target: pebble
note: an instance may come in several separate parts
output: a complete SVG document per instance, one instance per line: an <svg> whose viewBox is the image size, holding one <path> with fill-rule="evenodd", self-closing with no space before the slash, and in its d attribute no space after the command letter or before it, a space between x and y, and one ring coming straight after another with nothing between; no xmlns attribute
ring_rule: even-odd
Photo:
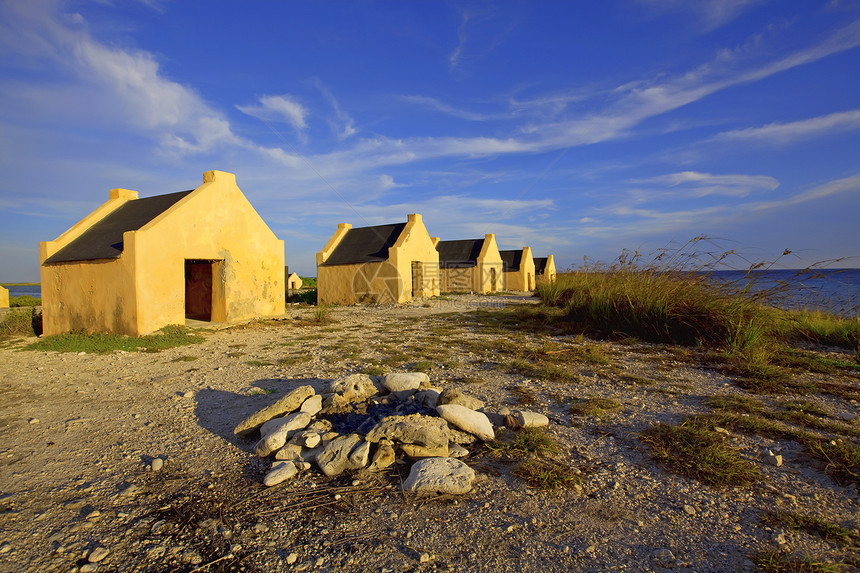
<svg viewBox="0 0 860 573"><path fill-rule="evenodd" d="M0 554L4 554L10 552L12 547L10 543L6 542L3 542L0 546Z"/></svg>
<svg viewBox="0 0 860 573"><path fill-rule="evenodd" d="M32 417L34 418L28 418L28 423L32 425L41 423L39 422L41 421L37 418Z"/></svg>
<svg viewBox="0 0 860 573"><path fill-rule="evenodd" d="M162 469L164 464L164 460L159 457L155 457L152 461L150 465L151 470L154 472L158 471Z"/></svg>
<svg viewBox="0 0 860 573"><path fill-rule="evenodd" d="M288 555L285 560L287 564L291 565L295 563L297 561L298 557L297 553L293 552Z"/></svg>
<svg viewBox="0 0 860 573"><path fill-rule="evenodd" d="M683 508L684 512L691 516L695 515L696 513L696 509L689 505L684 505Z"/></svg>
<svg viewBox="0 0 860 573"><path fill-rule="evenodd" d="M107 557L110 552L110 550L102 546L98 546L91 551L87 557L87 560L91 563L97 563L101 561Z"/></svg>

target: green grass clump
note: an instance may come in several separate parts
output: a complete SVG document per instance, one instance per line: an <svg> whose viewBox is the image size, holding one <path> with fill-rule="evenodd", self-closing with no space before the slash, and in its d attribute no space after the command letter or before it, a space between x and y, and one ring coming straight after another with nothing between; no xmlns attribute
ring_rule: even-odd
<svg viewBox="0 0 860 573"><path fill-rule="evenodd" d="M245 362L246 365L254 367L262 367L274 365L271 362L263 360L251 360Z"/></svg>
<svg viewBox="0 0 860 573"><path fill-rule="evenodd" d="M19 296L10 297L9 302L10 308L19 307L29 307L40 306L42 303L41 298L37 298L29 295L21 295Z"/></svg>
<svg viewBox="0 0 860 573"><path fill-rule="evenodd" d="M371 365L362 369L360 372L372 376L381 376L386 375L388 371L385 367L377 365Z"/></svg>
<svg viewBox="0 0 860 573"><path fill-rule="evenodd" d="M138 337L134 337L105 333L89 333L78 331L56 335L46 336L25 348L29 350L65 352L108 353L118 350L130 352L140 351L155 352L166 349L203 342L205 338L194 334L188 329L182 326L174 325L169 325L154 334Z"/></svg>
<svg viewBox="0 0 860 573"><path fill-rule="evenodd" d="M854 317L853 319L836 317L819 311L797 311L789 313L790 323L790 333L795 337L819 343L856 350L860 347L860 317Z"/></svg>
<svg viewBox="0 0 860 573"><path fill-rule="evenodd" d="M41 315L30 309L16 308L7 312L0 323L0 338L6 338L23 335L26 336L34 336L41 333Z"/></svg>
<svg viewBox="0 0 860 573"><path fill-rule="evenodd" d="M680 475L694 479L713 487L719 488L748 486L762 480L762 474L754 464L740 457L738 453L726 444L723 437L712 429L712 424L708 421L694 417L677 426L662 423L652 426L641 435L641 440L650 446L654 457L672 471Z"/></svg>
<svg viewBox="0 0 860 573"><path fill-rule="evenodd" d="M845 570L842 564L826 561L816 560L809 556L800 559L794 558L787 554L774 550L769 550L749 556L754 564L764 573L838 573Z"/></svg>
<svg viewBox="0 0 860 573"><path fill-rule="evenodd" d="M431 361L427 360L423 360L418 362L413 366L411 370L415 372L424 372L426 373L431 371L435 367L435 363Z"/></svg>
<svg viewBox="0 0 860 573"><path fill-rule="evenodd" d="M569 487L583 482L579 474L571 468L550 458L560 453L561 449L555 440L542 428L523 428L517 431L504 432L493 441L487 444L487 449L495 456L518 462L513 473L529 485L544 490L551 490L561 487Z"/></svg>
<svg viewBox="0 0 860 573"><path fill-rule="evenodd" d="M762 521L767 524L793 530L802 530L843 546L853 542L858 537L849 530L829 522L818 516L776 510L765 512L761 517Z"/></svg>
<svg viewBox="0 0 860 573"><path fill-rule="evenodd" d="M570 405L569 412L574 415L594 417L600 419L605 417L621 408L621 403L611 398L592 397L580 399L575 401Z"/></svg>

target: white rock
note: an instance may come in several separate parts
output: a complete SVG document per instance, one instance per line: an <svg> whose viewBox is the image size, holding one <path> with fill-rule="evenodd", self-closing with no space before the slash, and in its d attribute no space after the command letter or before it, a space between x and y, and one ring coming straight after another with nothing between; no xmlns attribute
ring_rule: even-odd
<svg viewBox="0 0 860 573"><path fill-rule="evenodd" d="M275 418L264 423L260 429L261 437L265 438L267 435L287 429L287 431L303 429L310 423L311 415L306 412L301 411L284 417Z"/></svg>
<svg viewBox="0 0 860 573"><path fill-rule="evenodd" d="M524 428L535 428L548 426L549 420L547 416L536 412L528 411L517 411L515 416L520 426Z"/></svg>
<svg viewBox="0 0 860 573"><path fill-rule="evenodd" d="M265 486L270 487L278 484L291 478L297 474L298 470L292 461L278 461L273 464L271 469L266 475L263 480Z"/></svg>
<svg viewBox="0 0 860 573"><path fill-rule="evenodd" d="M315 394L303 402L299 410L306 413L312 417L321 411L322 407L322 396L318 394Z"/></svg>
<svg viewBox="0 0 860 573"><path fill-rule="evenodd" d="M409 475L403 485L404 490L425 494L465 494L471 490L476 478L474 470L460 460L438 457L440 458L425 458L413 464Z"/></svg>
<svg viewBox="0 0 860 573"><path fill-rule="evenodd" d="M409 373L395 373L387 374L382 380L382 386L394 395L399 400L404 400L418 391L421 387L422 383L429 384L429 377L426 373L420 372L411 372Z"/></svg>
<svg viewBox="0 0 860 573"><path fill-rule="evenodd" d="M150 465L152 471L158 471L162 469L163 467L164 462L162 458L157 457L153 459Z"/></svg>
<svg viewBox="0 0 860 573"><path fill-rule="evenodd" d="M485 414L471 410L463 406L455 404L447 404L438 406L436 410L441 417L458 428L475 436L484 441L492 441L495 437L493 427L489 419Z"/></svg>

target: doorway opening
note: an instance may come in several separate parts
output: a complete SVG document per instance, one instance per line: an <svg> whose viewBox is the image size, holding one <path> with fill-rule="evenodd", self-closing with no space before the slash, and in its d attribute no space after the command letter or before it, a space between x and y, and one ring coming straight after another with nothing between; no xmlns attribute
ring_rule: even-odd
<svg viewBox="0 0 860 573"><path fill-rule="evenodd" d="M209 322L213 321L213 307L216 319L223 320L222 314L219 303L220 299L220 289L214 288L219 285L220 267L221 261L213 260L187 259L185 263L185 314L187 319L199 320Z"/></svg>

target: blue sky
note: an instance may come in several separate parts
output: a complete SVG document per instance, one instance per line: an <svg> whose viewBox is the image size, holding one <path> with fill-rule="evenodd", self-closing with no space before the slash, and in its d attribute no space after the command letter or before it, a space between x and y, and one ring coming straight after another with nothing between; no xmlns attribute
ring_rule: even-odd
<svg viewBox="0 0 860 573"><path fill-rule="evenodd" d="M736 249L752 260L778 258L785 248L794 251L780 263L794 267L860 253L860 0L608 0L597 2L313 2L0 0L0 281L38 280L38 241L52 240L107 199L109 188L137 189L142 197L196 188L207 169L234 172L241 189L286 247L286 262L301 274L315 275L314 256L342 221L362 226L404 221L407 213L420 212L431 234L450 241L495 233L501 249L530 245L536 256L553 253L560 269L591 259L610 262L625 248L646 253L702 235L718 239L716 249ZM856 257L836 266L860 266Z"/></svg>

